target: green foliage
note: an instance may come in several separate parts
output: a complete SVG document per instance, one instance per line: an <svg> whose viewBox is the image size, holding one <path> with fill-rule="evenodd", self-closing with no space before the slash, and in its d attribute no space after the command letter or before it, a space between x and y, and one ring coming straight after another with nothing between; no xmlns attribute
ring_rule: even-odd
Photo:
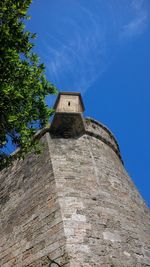
<svg viewBox="0 0 150 267"><path fill-rule="evenodd" d="M37 36L27 31L26 32L24 21L29 18L26 14L32 0L3 0L0 4L1 11L0 14L1 27L0 31L1 35L0 45L1 49L0 70L0 80L1 84L0 93L0 159L2 160L8 156L3 152L5 146L6 148L9 139L11 139L12 143L21 148L22 154L27 152L30 148L34 146L33 137L36 130L41 128L48 123L49 116L53 113L53 109L47 107L45 103L45 96L49 94L53 94L57 92L56 88L50 83L46 79L44 75L44 65L39 63L37 55L32 52L33 45L32 40Z"/></svg>

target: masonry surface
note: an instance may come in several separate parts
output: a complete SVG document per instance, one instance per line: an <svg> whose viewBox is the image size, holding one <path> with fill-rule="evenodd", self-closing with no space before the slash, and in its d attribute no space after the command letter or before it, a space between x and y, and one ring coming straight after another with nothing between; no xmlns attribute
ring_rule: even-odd
<svg viewBox="0 0 150 267"><path fill-rule="evenodd" d="M107 128L92 119L84 120L85 130L80 136L71 138L65 138L53 135L49 132L46 133L40 138L43 145L43 151L40 155L30 154L24 160L14 161L13 165L8 168L3 170L0 174L0 197L1 209L0 232L0 266L5 267L18 267L25 266L32 267L49 266L51 258L61 266L68 267L150 267L150 218L149 211L145 204L124 168L116 140ZM59 265L54 263L50 267L55 267Z"/></svg>

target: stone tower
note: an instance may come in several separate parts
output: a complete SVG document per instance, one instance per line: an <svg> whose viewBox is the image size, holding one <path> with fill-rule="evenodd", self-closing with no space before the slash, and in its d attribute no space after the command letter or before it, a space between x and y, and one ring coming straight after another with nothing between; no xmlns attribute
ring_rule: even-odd
<svg viewBox="0 0 150 267"><path fill-rule="evenodd" d="M150 230L149 211L124 168L118 145L113 135L104 125L90 118L84 119L82 115L84 107L80 93L60 93L55 105L56 111L51 127L43 129L38 135L44 149L40 155L30 154L23 160L13 162L12 166L0 172L0 201L1 205L0 232L0 267L39 267L44 266L58 267L146 267L150 266Z"/></svg>

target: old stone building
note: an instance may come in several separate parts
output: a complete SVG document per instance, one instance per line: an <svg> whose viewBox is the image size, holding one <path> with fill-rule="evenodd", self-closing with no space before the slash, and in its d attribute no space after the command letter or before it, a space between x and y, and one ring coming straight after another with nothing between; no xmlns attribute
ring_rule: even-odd
<svg viewBox="0 0 150 267"><path fill-rule="evenodd" d="M0 228L0 267L19 267L24 266L33 267L48 266L55 267L59 266L70 267L146 267L150 266L150 230L149 211L130 178L124 168L118 145L113 135L104 125L90 118L84 119L82 115L84 108L80 93L63 93L58 96L55 107L56 111L51 127L43 130L38 134L43 147L41 155L30 154L23 160L13 162L12 166L0 172L0 203L1 207Z"/></svg>

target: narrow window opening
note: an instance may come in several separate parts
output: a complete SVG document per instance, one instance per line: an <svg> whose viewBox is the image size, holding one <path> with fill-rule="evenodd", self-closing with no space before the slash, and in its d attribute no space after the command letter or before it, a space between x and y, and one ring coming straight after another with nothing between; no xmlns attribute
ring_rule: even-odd
<svg viewBox="0 0 150 267"><path fill-rule="evenodd" d="M68 103L68 106L70 106L70 100Z"/></svg>

